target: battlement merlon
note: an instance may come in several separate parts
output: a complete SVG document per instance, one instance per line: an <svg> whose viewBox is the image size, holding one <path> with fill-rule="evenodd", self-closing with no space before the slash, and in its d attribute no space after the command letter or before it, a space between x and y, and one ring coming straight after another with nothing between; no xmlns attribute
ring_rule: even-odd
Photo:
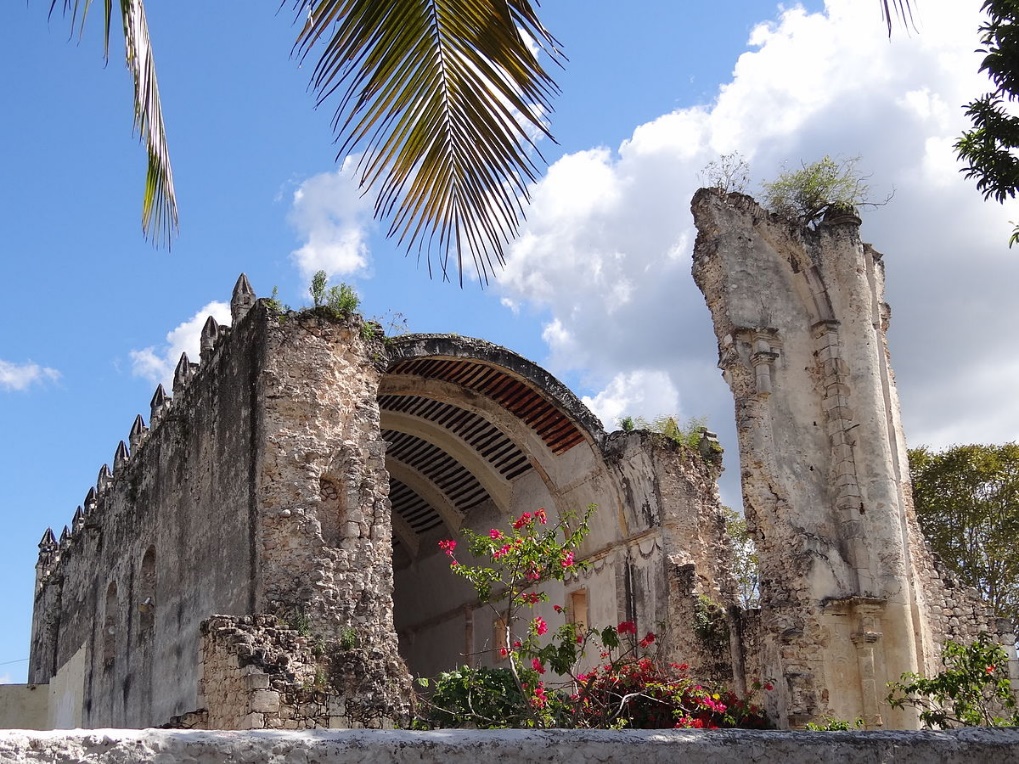
<svg viewBox="0 0 1019 764"><path fill-rule="evenodd" d="M95 486L89 489L83 503L76 510L69 529L58 540L53 537L53 549L41 550L40 555L46 557L46 564L40 568L39 584L43 583L60 560L59 550L65 548L82 532L90 515L97 511L107 490L126 469L137 451L141 448L172 407L174 399L167 394L163 386L158 384L150 402L150 426L146 426L142 415L137 415L131 427L127 441L121 441L115 451L112 470L108 464L102 465L98 473ZM218 324L213 316L209 316L203 328L200 342L201 364L193 364L184 353L175 368L173 390L178 397L196 376L202 366L210 363L220 346L230 333L231 327ZM246 275L241 273L233 289L231 303L231 315L235 324L246 316L258 299Z"/></svg>

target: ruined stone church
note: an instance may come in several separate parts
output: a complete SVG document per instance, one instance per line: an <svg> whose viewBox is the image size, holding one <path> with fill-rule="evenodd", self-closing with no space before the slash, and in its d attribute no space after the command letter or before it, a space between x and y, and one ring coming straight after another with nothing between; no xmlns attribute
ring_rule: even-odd
<svg viewBox="0 0 1019 764"><path fill-rule="evenodd" d="M916 717L886 705L886 683L907 671L936 672L945 639L968 641L981 631L996 633L1015 657L1010 630L941 570L926 548L913 512L897 397L887 349L882 257L859 239L859 219L843 215L810 230L770 214L748 197L702 189L692 203L698 230L693 273L715 322L721 369L734 395L745 509L759 551L761 608L739 609L717 486L721 458L709 432L695 450L647 432L607 432L579 400L547 372L504 348L460 336L412 334L390 338L356 316L340 320L317 310L282 314L256 296L243 275L234 289L229 328L209 319L202 333L200 364L182 356L170 392L157 388L146 423L140 415L59 538L47 529L40 544L28 682L46 689L42 726L131 727L167 725L230 729L389 726L407 717L411 674L432 675L460 664L499 665L500 627L467 585L451 576L436 543L466 527L483 531L542 506L553 516L598 505L580 555L591 565L572 579L550 585L547 621L556 621L550 603L564 604L567 617L596 626L631 620L660 634L665 658L743 689L760 678L776 685L764 700L779 727L798 727L826 716L864 719L868 727L915 728ZM709 636L693 625L707 604L722 626Z"/></svg>

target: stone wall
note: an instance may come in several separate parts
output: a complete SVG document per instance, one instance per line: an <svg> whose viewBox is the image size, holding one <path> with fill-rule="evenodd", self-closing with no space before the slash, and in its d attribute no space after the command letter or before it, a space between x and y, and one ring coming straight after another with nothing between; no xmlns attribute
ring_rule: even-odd
<svg viewBox="0 0 1019 764"><path fill-rule="evenodd" d="M378 659L403 687L392 700L405 699L409 679L398 658L392 619L392 548L386 471L376 398L382 347L373 329L364 330L358 317L342 320L314 313L280 317L259 302L242 276L231 301L235 328L219 327L211 317L202 334L202 364L192 364L185 355L176 369L172 398L160 386L153 397L149 427L138 416L126 444L117 447L111 471L106 465L59 540L48 530L41 543L30 665L30 681L45 683L84 646L89 660L84 672L83 725L146 727L198 710L200 624L215 612L238 616L265 613L303 619L321 639L336 639L350 631L363 647L363 662Z"/></svg>
<svg viewBox="0 0 1019 764"><path fill-rule="evenodd" d="M46 682L84 646L89 660L84 673L84 725L147 726L195 708L198 673L197 646L200 622L214 612L243 614L255 609L256 502L251 477L255 465L256 381L261 349L259 322L247 320L231 332L217 327L215 349L209 346L199 367L184 357L178 366L172 398L160 386L152 400L149 427L138 416L127 440L115 449L112 472L105 464L59 541L48 531L41 545L30 666L30 682Z"/></svg>
<svg viewBox="0 0 1019 764"><path fill-rule="evenodd" d="M391 657L375 647L357 645L351 632L349 644L284 627L277 619L265 615L238 617L215 616L202 624L200 699L202 715L200 722L189 716L175 721L174 726L216 729L251 729L382 728L405 720L408 714L402 664L392 665Z"/></svg>
<svg viewBox="0 0 1019 764"><path fill-rule="evenodd" d="M368 762L468 764L500 760L531 764L554 762L582 764L592 761L639 761L645 764L716 764L720 762L783 762L793 764L834 761L844 764L867 764L894 761L898 764L968 764L974 762L1019 763L1019 731L972 729L948 732L764 732L740 730L702 731L602 731L448 730L440 732L321 731L299 732L263 731L242 733L197 731L119 730L61 733L0 732L0 760L36 764L60 764L87 761L97 764L165 764L230 761L234 764L357 764Z"/></svg>

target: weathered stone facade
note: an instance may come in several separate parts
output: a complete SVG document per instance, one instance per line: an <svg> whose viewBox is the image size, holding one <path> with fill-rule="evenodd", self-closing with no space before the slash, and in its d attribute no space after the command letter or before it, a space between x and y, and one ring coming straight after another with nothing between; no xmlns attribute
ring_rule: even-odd
<svg viewBox="0 0 1019 764"><path fill-rule="evenodd" d="M761 565L760 672L781 684L768 709L782 725L796 726L829 715L844 719L863 718L868 727L912 728L917 722L910 711L889 708L886 684L908 671L929 675L939 669L941 645L949 638L968 643L983 630L997 635L1012 657L1012 677L1017 678L1012 631L994 620L973 593L951 586L933 564L913 512L905 445L886 338L889 310L884 301L884 273L880 255L859 239L859 219L851 215L829 216L814 230L769 213L749 197L704 189L694 197L692 208L699 233L694 253L694 278L706 297L719 343L719 365L734 394L745 511L757 541Z"/></svg>
<svg viewBox="0 0 1019 764"><path fill-rule="evenodd" d="M660 633L669 658L731 677L726 646L700 644L689 616L705 599L728 606L734 594L716 485L720 461L711 447L704 456L652 433L607 433L579 400L546 372L500 347L454 336L410 335L385 341L375 325L317 310L279 315L255 297L243 276L234 291L232 328L205 324L200 365L181 358L170 398L160 386L153 398L149 427L138 417L127 444L122 443L58 541L48 530L40 546L30 683L46 683L83 647L81 725L252 728L381 727L406 718L411 674L431 675L461 663L498 665L494 614L451 574L435 543L466 526L483 531L543 506L553 518L598 505L580 555L592 563L579 577L549 587L552 599L597 626L631 619Z"/></svg>
<svg viewBox="0 0 1019 764"><path fill-rule="evenodd" d="M160 386L152 400L149 427L140 416L59 539L47 530L40 545L29 682L48 683L63 706L46 717L86 727L159 725L244 729L391 726L407 718L411 674L430 676L459 664L499 666L499 617L450 571L436 544L466 527L482 533L542 506L554 520L597 504L580 556L590 565L568 581L550 584L536 614L555 624L554 602L565 606L568 617L597 627L629 620L658 633L664 658L744 690L759 680L776 682L766 702L779 727L796 727L825 716L864 719L868 727L916 727L916 717L885 704L886 684L906 671L936 672L944 640L969 641L983 630L997 634L1015 659L1011 633L938 566L927 550L912 508L903 436L885 334L888 320L880 255L860 242L857 218L827 219L814 231L769 214L748 197L701 190L692 204L699 231L693 270L715 322L721 367L735 397L744 503L761 561L761 610L747 613L737 608L730 549L716 486L722 460L708 432L695 450L649 432L607 433L582 403L547 372L503 348L451 335L411 335L386 339L376 325L320 309L281 314L255 296L243 275L233 292L233 327L205 324L199 365L181 358L170 398Z"/></svg>

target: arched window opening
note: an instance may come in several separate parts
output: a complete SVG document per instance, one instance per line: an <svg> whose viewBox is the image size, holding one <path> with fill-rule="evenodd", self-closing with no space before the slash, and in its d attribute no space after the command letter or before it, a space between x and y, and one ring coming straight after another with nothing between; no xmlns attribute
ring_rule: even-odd
<svg viewBox="0 0 1019 764"><path fill-rule="evenodd" d="M106 593L102 634L103 654L103 666L109 670L115 664L117 648L117 634L118 612L119 606L117 584L111 582Z"/></svg>
<svg viewBox="0 0 1019 764"><path fill-rule="evenodd" d="M569 610L570 621L574 624L582 631L587 629L589 621L588 612L588 595L587 590L582 588L574 591L570 593Z"/></svg>
<svg viewBox="0 0 1019 764"><path fill-rule="evenodd" d="M139 627L138 636L139 643L150 640L154 627L154 619L156 603L156 555L154 546L150 546L146 551L142 560L139 579L138 594Z"/></svg>
<svg viewBox="0 0 1019 764"><path fill-rule="evenodd" d="M341 529L344 512L344 498L341 485L337 481L323 476L320 480L320 504L317 511L323 542L329 547L339 547L341 539Z"/></svg>

